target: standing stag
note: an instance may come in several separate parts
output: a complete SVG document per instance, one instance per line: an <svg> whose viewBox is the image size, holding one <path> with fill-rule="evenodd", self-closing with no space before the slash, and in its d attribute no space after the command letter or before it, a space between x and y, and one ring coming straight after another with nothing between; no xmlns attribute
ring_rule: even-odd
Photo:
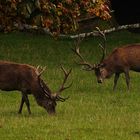
<svg viewBox="0 0 140 140"><path fill-rule="evenodd" d="M92 64L88 62L84 59L80 53L78 46L79 46L80 38L79 38L77 43L75 49L72 49L81 60L80 64L79 62L78 64L83 66L84 68L82 69L89 71L90 71L94 70L97 78L98 83L102 83L104 79L109 78L115 73L113 90L115 90L120 74L124 72L127 86L128 90L129 88L130 78L129 74L129 70L134 70L132 71L140 72L140 44L131 44L114 49L110 55L108 55L105 59L106 52L106 48L105 44L106 40L105 34L98 28L99 34L103 39L103 43L98 45L102 48L102 57L99 64Z"/></svg>
<svg viewBox="0 0 140 140"><path fill-rule="evenodd" d="M20 107L18 113L20 113L22 112L23 104L25 103L27 107L29 114L31 114L30 105L28 97L29 94L33 94L38 105L44 107L50 115L55 113L56 103L56 101L60 101L64 102L64 101L69 98L64 98L60 97L61 92L71 86L71 83L69 86L65 87L64 86L71 72L71 70L70 70L67 72L61 65L61 68L65 75L64 80L59 90L54 94L52 92L49 88L44 82L41 78L41 74L44 72L45 68L36 67L38 68L36 68L30 65L25 64L21 64L10 62L4 61L0 61L0 89L6 91L11 91L16 90L21 91L22 95L22 97Z"/></svg>

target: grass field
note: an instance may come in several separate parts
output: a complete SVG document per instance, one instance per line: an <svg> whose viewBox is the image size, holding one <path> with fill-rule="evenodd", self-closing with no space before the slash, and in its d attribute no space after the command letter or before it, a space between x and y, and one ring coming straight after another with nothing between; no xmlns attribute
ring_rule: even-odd
<svg viewBox="0 0 140 140"><path fill-rule="evenodd" d="M39 65L43 66L47 66L47 70L43 73L42 78L47 82L49 87L54 91L56 91L61 83L64 75L60 69L60 63L67 69L73 68L72 74L68 82L74 81L72 87L61 94L65 97L69 95L71 97L65 102L59 102L56 109L58 113L54 116L49 116L43 108L39 107L32 96L30 96L30 101L32 114L29 116L25 105L22 115L17 114L17 113L21 98L19 91L9 92L0 91L0 140L139 140L140 138L140 74L133 72L130 73L131 79L131 87L129 93L126 89L125 81L123 74L120 78L115 92L112 91L113 85L113 76L111 79L107 80L101 85L97 84L97 82L94 73L82 71L74 62L76 56L72 53L71 49L73 47L73 40L67 39L63 39L55 40L47 36L41 35L35 35L24 33L16 33L5 34L0 34L0 60L8 60L17 62L30 64L35 66ZM107 35L107 49L109 54L115 47L130 43L140 43L140 34L131 33L127 31L120 31L122 32L117 32ZM95 37L91 37L85 40L84 40L80 47L81 49L81 53L91 62L98 63L101 56L101 51L98 46L100 40Z"/></svg>

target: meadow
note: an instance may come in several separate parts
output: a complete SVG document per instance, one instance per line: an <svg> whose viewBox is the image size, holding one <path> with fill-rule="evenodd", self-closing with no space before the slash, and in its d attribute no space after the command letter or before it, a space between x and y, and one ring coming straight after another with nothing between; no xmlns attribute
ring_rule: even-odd
<svg viewBox="0 0 140 140"><path fill-rule="evenodd" d="M102 84L97 83L94 73L81 70L81 67L76 65L74 61L78 59L71 50L74 46L74 41L71 39L61 39L56 40L46 35L38 35L26 33L13 32L15 33L4 34L0 33L0 59L22 63L30 64L36 67L39 65L47 67L46 71L42 74L42 78L54 92L57 91L63 79L63 74L59 66L62 65L67 69L72 68L72 73L68 79L67 84L71 83L73 81L72 87L64 91L61 96L65 97L70 96L70 98L64 102L58 102L56 110L57 112L55 116L49 116L45 110L38 106L32 95L29 97L30 101L32 114L29 115L25 105L23 108L23 113L20 115L17 113L21 98L20 92L16 91L10 92L0 91L0 140L136 140L140 139L140 73L130 72L131 82L130 89L128 92L125 83L124 75L121 76L118 82L117 88L115 92L113 92L113 77ZM114 48L131 43L140 43L140 34L136 34L128 31L119 31L106 35L107 39L106 45L108 55ZM101 50L98 45L101 40L96 37L88 37L80 45L82 55L89 61L93 63L98 63L102 55Z"/></svg>

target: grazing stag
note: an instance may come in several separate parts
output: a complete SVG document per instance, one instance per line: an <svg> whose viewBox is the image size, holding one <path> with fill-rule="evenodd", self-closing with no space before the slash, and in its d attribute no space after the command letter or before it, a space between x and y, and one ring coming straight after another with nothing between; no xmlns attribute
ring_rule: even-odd
<svg viewBox="0 0 140 140"><path fill-rule="evenodd" d="M76 45L75 49L72 49L81 60L80 64L79 62L78 64L82 65L84 70L90 71L94 70L97 78L98 83L102 83L104 79L109 78L115 73L113 90L115 90L120 74L124 72L127 86L128 90L129 88L130 78L129 74L129 70L134 70L132 71L140 72L140 44L131 44L114 49L110 55L108 55L105 59L106 52L106 48L105 44L106 40L104 33L98 28L99 34L103 39L103 43L99 45L102 49L103 54L99 64L92 64L86 61L82 56L78 47L79 43L82 40L78 39L78 43L76 43Z"/></svg>
<svg viewBox="0 0 140 140"><path fill-rule="evenodd" d="M44 107L50 115L51 114L55 114L56 102L56 101L60 101L64 102L64 101L69 98L64 98L60 97L61 92L71 86L71 83L69 86L65 87L64 85L66 82L70 74L72 69L67 72L61 65L62 72L63 71L65 76L62 85L58 91L54 94L52 92L49 88L44 82L41 78L41 75L45 69L46 68L42 68L38 67L36 68L30 65L25 64L21 64L10 62L4 61L0 61L0 89L6 91L11 91L16 90L21 91L22 95L22 97L20 107L18 113L20 113L22 112L23 104L25 103L27 107L29 114L31 114L30 105L28 97L28 94L33 94L38 105Z"/></svg>

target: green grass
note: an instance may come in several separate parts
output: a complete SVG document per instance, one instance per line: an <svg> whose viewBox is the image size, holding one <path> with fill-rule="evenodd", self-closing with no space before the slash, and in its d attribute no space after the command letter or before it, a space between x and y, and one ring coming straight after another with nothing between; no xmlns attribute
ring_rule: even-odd
<svg viewBox="0 0 140 140"><path fill-rule="evenodd" d="M33 97L30 95L30 99L32 115L28 115L26 106L24 106L22 115L17 114L18 109L21 97L19 91L9 92L0 91L0 140L136 140L140 139L140 86L139 88L140 78L138 73L131 72L131 88L129 92L126 90L126 86L124 76L121 76L118 83L116 92L112 92L113 82L113 76L111 79L107 80L101 85L97 84L97 82L94 73L82 71L74 62L76 56L72 53L71 49L73 46L73 41L69 39L54 40L48 36L27 34L28 33L18 33L5 34L0 34L0 60L8 60L17 62L30 64L36 66L38 65L47 66L47 70L43 73L42 77L53 91L57 90L62 81L63 77L62 71L60 69L60 64L61 64L68 69L73 68L72 74L68 83L73 81L73 86L61 95L65 97L69 95L70 99L65 102L58 102L57 109L56 107L57 112L56 116L49 116L45 110L37 105ZM127 44L140 42L140 34L136 34L125 31L117 32L107 35L107 49L109 54L115 47ZM98 46L99 40L97 37L92 37L85 40L80 46L82 55L92 63L98 63L101 56L101 51Z"/></svg>

